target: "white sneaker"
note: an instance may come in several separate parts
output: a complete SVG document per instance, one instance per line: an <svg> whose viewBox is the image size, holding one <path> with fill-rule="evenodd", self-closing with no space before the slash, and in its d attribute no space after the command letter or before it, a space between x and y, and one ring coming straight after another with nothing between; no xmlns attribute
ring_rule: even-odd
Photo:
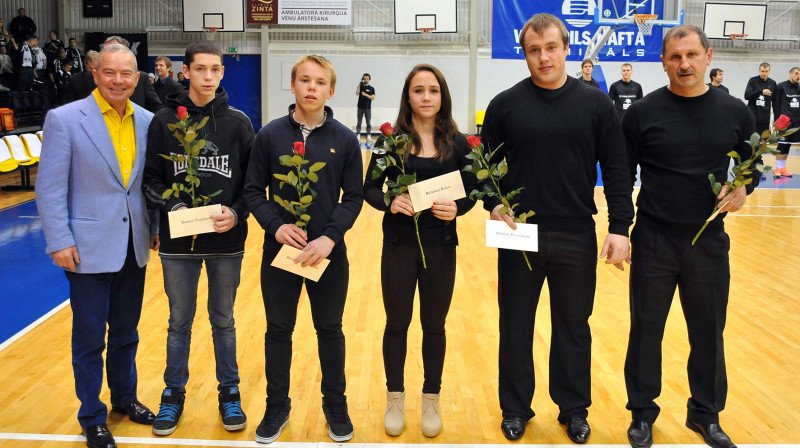
<svg viewBox="0 0 800 448"><path fill-rule="evenodd" d="M442 428L442 424L439 407L439 394L431 394L423 393L422 396L421 427L423 435L430 438L437 436Z"/></svg>
<svg viewBox="0 0 800 448"><path fill-rule="evenodd" d="M393 436L397 436L401 434L404 428L404 406L405 392L393 392L387 391L387 403L384 421L385 430L388 435Z"/></svg>
<svg viewBox="0 0 800 448"><path fill-rule="evenodd" d="M369 142L373 142L373 137L372 139L371 134L368 134L366 138L366 141Z"/></svg>

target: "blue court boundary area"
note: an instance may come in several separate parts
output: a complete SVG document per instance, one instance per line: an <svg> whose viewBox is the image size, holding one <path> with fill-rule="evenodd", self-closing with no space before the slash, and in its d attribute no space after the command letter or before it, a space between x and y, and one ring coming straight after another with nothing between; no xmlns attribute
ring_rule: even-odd
<svg viewBox="0 0 800 448"><path fill-rule="evenodd" d="M45 251L45 241L35 201L30 201L0 211L0 250L2 262L0 269L0 345L4 342L55 308L66 300L69 294L68 282L62 269L55 266Z"/></svg>

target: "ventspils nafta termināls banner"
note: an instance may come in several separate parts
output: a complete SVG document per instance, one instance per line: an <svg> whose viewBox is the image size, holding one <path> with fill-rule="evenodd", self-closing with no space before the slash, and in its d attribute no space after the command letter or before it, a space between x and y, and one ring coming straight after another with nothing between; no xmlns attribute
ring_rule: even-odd
<svg viewBox="0 0 800 448"><path fill-rule="evenodd" d="M535 13L550 13L560 18L565 24L569 33L569 42L570 52L567 59L571 61L580 61L584 59L587 46L590 40L600 26L593 23L594 12L596 5L595 0L493 0L493 11L492 57L498 59L524 59L523 51L519 46L519 34L526 21ZM635 25L615 30L598 55L600 61L660 62L662 27L654 25L652 35L648 36L641 35ZM656 11L663 10L663 0L656 0ZM615 16L609 11L600 11L606 16ZM606 0L604 6L609 5L612 0Z"/></svg>

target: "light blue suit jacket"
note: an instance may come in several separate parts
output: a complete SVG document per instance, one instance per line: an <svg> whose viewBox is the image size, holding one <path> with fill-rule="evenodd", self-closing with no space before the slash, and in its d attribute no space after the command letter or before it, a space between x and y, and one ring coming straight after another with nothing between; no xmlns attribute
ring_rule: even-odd
<svg viewBox="0 0 800 448"><path fill-rule="evenodd" d="M127 254L129 229L132 229L133 243L138 266L145 266L149 259L149 242L151 228L141 184L145 161L147 132L153 114L133 103L136 141L136 157L126 190L124 186L118 158L99 106L93 95L86 98L52 110L47 115L43 132L43 142L36 184L36 200L49 253L76 246L80 262L76 267L77 273L95 273L118 272L122 268Z"/></svg>

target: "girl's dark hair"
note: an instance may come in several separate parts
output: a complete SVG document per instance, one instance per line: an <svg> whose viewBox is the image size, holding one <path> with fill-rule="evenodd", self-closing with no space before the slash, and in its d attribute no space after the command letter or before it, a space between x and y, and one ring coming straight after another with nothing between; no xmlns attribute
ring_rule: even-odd
<svg viewBox="0 0 800 448"><path fill-rule="evenodd" d="M437 152L435 159L439 161L452 157L456 138L459 134L458 128L452 117L452 101L448 86L442 73L434 66L427 64L418 64L411 71L406 78L401 95L401 101L397 119L395 125L395 129L398 134L404 133L409 135L418 153L421 149L421 141L414 128L412 119L413 111L410 105L409 91L411 82L415 75L423 71L428 71L435 76L440 87L441 99L441 106L435 119L434 141ZM410 151L405 154L408 157Z"/></svg>

